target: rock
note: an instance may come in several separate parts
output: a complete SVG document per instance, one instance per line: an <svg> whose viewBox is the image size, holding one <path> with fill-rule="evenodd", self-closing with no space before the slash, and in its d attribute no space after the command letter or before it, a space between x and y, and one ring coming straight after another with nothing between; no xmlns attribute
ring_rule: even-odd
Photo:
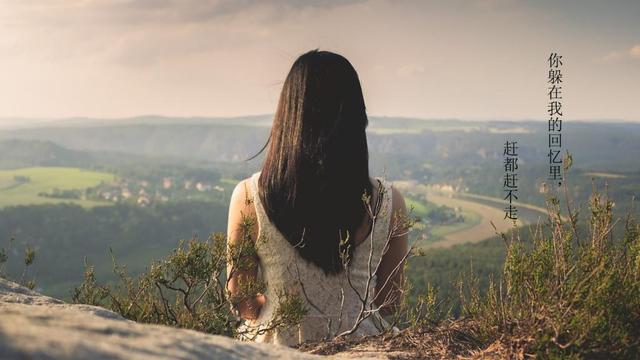
<svg viewBox="0 0 640 360"><path fill-rule="evenodd" d="M227 337L206 334L190 330L157 325L140 324L123 318L115 313L99 307L84 305L68 304L56 299L42 295L9 281L0 278L0 359L215 359L317 359L321 357L304 353L281 346L241 342Z"/></svg>

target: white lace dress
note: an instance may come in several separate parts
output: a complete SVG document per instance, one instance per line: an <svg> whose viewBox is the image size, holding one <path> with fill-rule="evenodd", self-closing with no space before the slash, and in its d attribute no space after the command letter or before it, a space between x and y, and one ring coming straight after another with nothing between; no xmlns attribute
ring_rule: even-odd
<svg viewBox="0 0 640 360"><path fill-rule="evenodd" d="M259 240L256 245L259 259L259 273L266 285L266 302L257 319L245 321L238 331L247 333L240 339L292 346L308 341L317 341L342 332L351 329L355 323L363 305L360 296L364 297L370 273L373 277L369 283L369 293L367 299L367 310L374 306L372 301L376 284L375 270L380 260L387 242L391 212L391 185L379 178L385 190L379 214L376 218L373 236L370 235L355 248L349 272L350 286L344 272L336 275L326 275L320 267L303 259L270 221L265 212L258 195L259 172L251 176L249 189L255 208L259 229ZM305 303L308 312L299 325L286 328L278 328L266 331L277 307L279 295L283 290L291 294L298 294ZM357 336L377 334L389 326L375 311L373 315L363 321L351 336Z"/></svg>

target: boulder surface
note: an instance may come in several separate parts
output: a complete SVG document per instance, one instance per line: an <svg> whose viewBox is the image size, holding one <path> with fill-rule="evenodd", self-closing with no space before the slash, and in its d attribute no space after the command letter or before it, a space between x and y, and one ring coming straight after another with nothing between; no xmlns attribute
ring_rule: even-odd
<svg viewBox="0 0 640 360"><path fill-rule="evenodd" d="M202 359L317 359L322 357L300 352L294 349L273 345L242 342L223 336L210 335L195 331L158 325L140 324L123 318L119 315L103 308L85 305L71 304L37 293L10 281L0 278L0 359Z"/></svg>

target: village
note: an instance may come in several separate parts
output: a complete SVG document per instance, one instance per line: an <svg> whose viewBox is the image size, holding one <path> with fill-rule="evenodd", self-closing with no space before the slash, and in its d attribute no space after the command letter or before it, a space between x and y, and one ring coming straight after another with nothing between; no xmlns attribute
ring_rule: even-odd
<svg viewBox="0 0 640 360"><path fill-rule="evenodd" d="M102 182L97 186L84 189L63 190L55 189L37 194L40 196L52 198L92 200L114 203L125 203L145 207L157 203L164 203L169 201L190 200L200 200L217 199L224 196L225 188L213 182L195 180L190 178L168 177L163 177L156 180L150 179L119 178L110 182Z"/></svg>
<svg viewBox="0 0 640 360"><path fill-rule="evenodd" d="M169 177L164 177L156 182L148 180L132 180L122 179L109 183L104 183L92 189L87 189L87 198L108 201L116 203L133 203L142 207L148 206L155 202L166 202L176 200L182 200L205 199L209 197L217 197L215 193L222 193L226 190L221 186L210 182L200 181L196 181L192 179L177 179Z"/></svg>

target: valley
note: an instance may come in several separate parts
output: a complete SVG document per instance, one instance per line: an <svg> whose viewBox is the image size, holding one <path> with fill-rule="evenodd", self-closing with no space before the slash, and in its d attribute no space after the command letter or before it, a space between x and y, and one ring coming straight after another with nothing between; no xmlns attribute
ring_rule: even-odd
<svg viewBox="0 0 640 360"><path fill-rule="evenodd" d="M148 267L151 261L169 253L179 242L196 236L203 241L213 232L225 232L229 199L236 182L261 169L263 154L250 161L268 139L269 116L224 119L144 117L111 121L96 119L77 119L57 123L47 122L28 128L3 128L0 132L0 249L6 249L11 259L2 266L12 275L21 276L24 250L31 246L37 252L34 264L26 276L34 278L38 291L68 299L71 288L82 280L85 260L95 268L97 278L108 281L115 280L111 253L133 276ZM546 174L544 125L540 122L474 122L384 117L371 117L368 136L371 176L385 175L400 190L420 220L410 239L426 252L424 257L409 259L409 273L417 292L431 282L445 295L457 291L450 285L472 265L483 282L502 267L504 244L496 237L491 220L501 233L511 231L512 225L504 220L502 193L502 144L506 136L517 137L521 144L521 177L518 206L522 229L545 218L545 200L540 188ZM602 188L606 181L618 215L629 209L631 197L640 195L640 168L636 154L640 153L640 125L584 123L567 123L566 131L576 140L567 146L574 156L575 167L568 175L570 197L578 205L586 206L593 185Z"/></svg>

